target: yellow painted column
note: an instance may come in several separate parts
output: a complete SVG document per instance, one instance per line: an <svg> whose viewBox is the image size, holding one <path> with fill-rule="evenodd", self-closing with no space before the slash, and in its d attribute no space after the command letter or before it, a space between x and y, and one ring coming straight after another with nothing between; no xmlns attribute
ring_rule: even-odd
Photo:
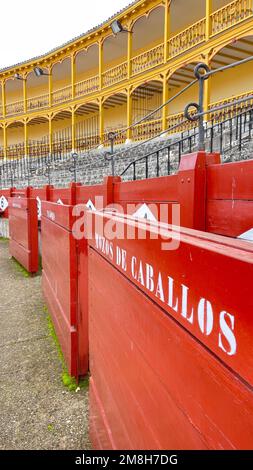
<svg viewBox="0 0 253 470"><path fill-rule="evenodd" d="M76 136L76 128L75 109L72 109L72 152L75 152Z"/></svg>
<svg viewBox="0 0 253 470"><path fill-rule="evenodd" d="M211 19L212 9L212 0L206 0L206 41L208 41L212 32L212 23Z"/></svg>
<svg viewBox="0 0 253 470"><path fill-rule="evenodd" d="M163 105L167 100L168 102L169 92L169 88L168 83L167 76L168 75L164 74L163 81ZM167 128L167 110L168 106L164 106L162 110L162 131L165 131Z"/></svg>
<svg viewBox="0 0 253 470"><path fill-rule="evenodd" d="M24 144L25 156L28 156L28 130L27 121L25 121L24 124Z"/></svg>
<svg viewBox="0 0 253 470"><path fill-rule="evenodd" d="M75 54L72 54L71 59L71 76L72 94L72 101L75 97L75 92L76 74L76 58Z"/></svg>
<svg viewBox="0 0 253 470"><path fill-rule="evenodd" d="M133 35L132 31L128 31L128 36L127 53L128 75L128 79L131 77L132 73L132 49L133 39Z"/></svg>
<svg viewBox="0 0 253 470"><path fill-rule="evenodd" d="M6 116L6 95L5 82L3 79L2 84L2 110L3 118L7 117Z"/></svg>
<svg viewBox="0 0 253 470"><path fill-rule="evenodd" d="M170 36L170 12L171 0L165 0L165 8L164 27L164 63L166 63L168 59L169 55L169 43L168 43Z"/></svg>
<svg viewBox="0 0 253 470"><path fill-rule="evenodd" d="M50 66L48 70L49 75L48 76L48 85L49 89L48 87L49 99L49 107L53 106L52 105L52 94L53 88L52 71L52 66Z"/></svg>
<svg viewBox="0 0 253 470"><path fill-rule="evenodd" d="M27 79L28 78L24 77L23 84L23 103L24 113L27 113Z"/></svg>
<svg viewBox="0 0 253 470"><path fill-rule="evenodd" d="M132 124L132 94L130 89L128 89L127 96L127 127L130 127ZM132 128L127 130L127 140L131 140L132 138Z"/></svg>
<svg viewBox="0 0 253 470"><path fill-rule="evenodd" d="M99 88L102 89L103 85L103 71L104 67L103 52L103 43L100 39L99 44Z"/></svg>
<svg viewBox="0 0 253 470"><path fill-rule="evenodd" d="M8 146L7 137L7 129L6 125L4 125L3 130L3 136L4 152L4 158L6 161L7 157L7 144Z"/></svg>
<svg viewBox="0 0 253 470"><path fill-rule="evenodd" d="M103 101L101 97L99 104L99 127L100 139L100 143L101 145L104 139L104 110Z"/></svg>
<svg viewBox="0 0 253 470"><path fill-rule="evenodd" d="M50 115L49 120L49 151L51 155L53 147L52 144L52 118Z"/></svg>

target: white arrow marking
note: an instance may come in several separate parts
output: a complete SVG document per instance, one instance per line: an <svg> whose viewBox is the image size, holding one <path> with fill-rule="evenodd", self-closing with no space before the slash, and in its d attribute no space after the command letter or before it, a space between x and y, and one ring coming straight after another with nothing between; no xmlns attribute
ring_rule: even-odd
<svg viewBox="0 0 253 470"><path fill-rule="evenodd" d="M96 211L96 209L94 205L91 200L89 200L86 205L87 208L91 210Z"/></svg>
<svg viewBox="0 0 253 470"><path fill-rule="evenodd" d="M8 201L5 197L5 196L2 195L0 199L0 211L4 212L7 209L8 205Z"/></svg>
<svg viewBox="0 0 253 470"><path fill-rule="evenodd" d="M157 220L147 205L148 204L143 204L133 215L134 218L143 219L144 219L155 222Z"/></svg>
<svg viewBox="0 0 253 470"><path fill-rule="evenodd" d="M253 242L253 228L248 231L239 236L238 239L240 239Z"/></svg>
<svg viewBox="0 0 253 470"><path fill-rule="evenodd" d="M61 199L58 199L57 204L60 205L64 205L64 204Z"/></svg>

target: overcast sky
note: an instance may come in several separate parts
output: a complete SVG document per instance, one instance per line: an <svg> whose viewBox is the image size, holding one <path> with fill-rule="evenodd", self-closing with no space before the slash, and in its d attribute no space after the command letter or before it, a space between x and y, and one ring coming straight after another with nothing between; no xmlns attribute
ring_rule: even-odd
<svg viewBox="0 0 253 470"><path fill-rule="evenodd" d="M131 3L131 0L44 0L40 1L32 0L5 0L1 2L0 53L0 68L12 65L42 54L83 33L107 19L115 13Z"/></svg>

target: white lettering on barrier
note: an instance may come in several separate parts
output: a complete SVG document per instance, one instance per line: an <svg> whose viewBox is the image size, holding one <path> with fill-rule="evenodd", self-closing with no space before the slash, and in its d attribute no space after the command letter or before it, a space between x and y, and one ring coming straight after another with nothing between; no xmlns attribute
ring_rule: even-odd
<svg viewBox="0 0 253 470"><path fill-rule="evenodd" d="M52 211L47 210L47 215L48 219L49 219L53 221L55 221L55 219L56 217L54 212Z"/></svg>
<svg viewBox="0 0 253 470"><path fill-rule="evenodd" d="M197 300L197 307L191 306L189 299L191 291L189 287L181 283L177 283L171 275L155 271L154 266L139 259L132 255L129 263L127 251L117 246L103 237L95 233L95 244L97 249L126 273L128 269L130 265L129 273L133 280L145 288L148 292L152 293L163 303L176 313L187 322L194 326L196 325L200 333L204 336L210 336L214 331L214 325L215 315L213 306L211 301L202 297ZM235 316L225 310L218 312L218 346L226 355L231 356L235 355L237 351L237 344L235 334Z"/></svg>

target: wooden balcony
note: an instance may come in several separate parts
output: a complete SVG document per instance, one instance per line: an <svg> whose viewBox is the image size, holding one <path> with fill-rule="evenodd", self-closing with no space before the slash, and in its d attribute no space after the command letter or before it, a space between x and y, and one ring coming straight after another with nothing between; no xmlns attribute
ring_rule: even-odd
<svg viewBox="0 0 253 470"><path fill-rule="evenodd" d="M170 60L205 42L206 38L206 18L203 18L172 37L168 41L168 58L164 57L165 52L164 43L158 45L136 56L131 59L131 75L132 77L150 70L163 64L166 60ZM211 14L211 38L244 21L253 16L253 0L235 0ZM102 90L106 88L125 81L128 77L128 63L125 61L105 71L102 75ZM74 84L74 92L75 98L79 98L84 97L99 91L100 87L100 83L99 74L78 82ZM50 102L48 93L27 99L27 112L37 111L35 110L49 108ZM58 105L72 100L72 86L70 85L52 92L52 105ZM22 100L5 105L5 113L7 117L22 114L24 113L24 104ZM4 116L1 110L0 117Z"/></svg>

